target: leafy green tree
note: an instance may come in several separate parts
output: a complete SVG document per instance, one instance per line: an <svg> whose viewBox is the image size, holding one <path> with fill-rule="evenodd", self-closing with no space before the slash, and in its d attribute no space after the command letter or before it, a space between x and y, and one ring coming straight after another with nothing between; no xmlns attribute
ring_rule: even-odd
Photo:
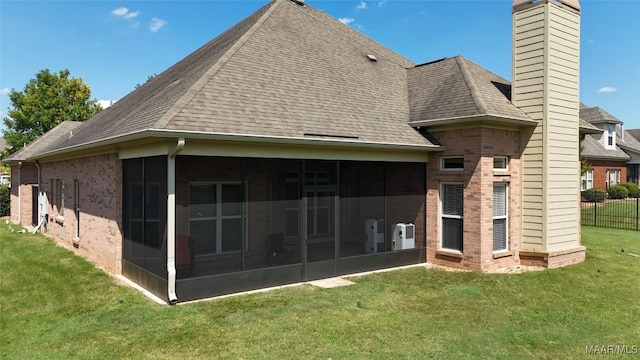
<svg viewBox="0 0 640 360"><path fill-rule="evenodd" d="M89 87L81 78L71 77L68 69L61 70L57 73L52 73L47 68L37 73L35 79L31 79L25 86L23 91L12 90L9 95L12 105L3 121L6 128L3 135L7 142L8 149L4 155L9 155L54 127L64 121L84 121L99 113L102 109L95 99L90 100L91 92Z"/></svg>

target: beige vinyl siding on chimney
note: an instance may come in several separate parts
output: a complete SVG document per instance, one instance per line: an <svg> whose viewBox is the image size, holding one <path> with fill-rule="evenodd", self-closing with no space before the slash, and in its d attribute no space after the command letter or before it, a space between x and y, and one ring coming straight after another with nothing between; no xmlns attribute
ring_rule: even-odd
<svg viewBox="0 0 640 360"><path fill-rule="evenodd" d="M513 102L535 120L541 121L544 113L543 99L544 93L543 85L544 71L544 7L536 7L514 14L514 39ZM522 171L523 178L522 185L523 202L522 207L522 248L532 250L542 250L544 246L542 242L544 225L543 198L543 123L541 122L535 129L528 140L527 145L523 152Z"/></svg>
<svg viewBox="0 0 640 360"><path fill-rule="evenodd" d="M578 143L579 15L554 3L529 8L514 13L514 70L513 102L535 120L540 121L528 141L523 153L523 215L522 220L523 250L552 251L579 244L579 215L578 198L579 190Z"/></svg>
<svg viewBox="0 0 640 360"><path fill-rule="evenodd" d="M555 5L549 7L549 26L555 30L550 32L548 48L548 95L549 104L547 108L549 165L550 171L548 178L548 223L547 251L552 251L579 244L579 232L575 229L579 223L579 143L578 130L579 96L579 38L580 16Z"/></svg>

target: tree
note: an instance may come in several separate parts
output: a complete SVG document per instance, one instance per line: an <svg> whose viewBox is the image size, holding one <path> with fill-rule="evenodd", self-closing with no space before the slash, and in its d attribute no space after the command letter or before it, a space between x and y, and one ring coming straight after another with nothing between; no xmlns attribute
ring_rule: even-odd
<svg viewBox="0 0 640 360"><path fill-rule="evenodd" d="M153 75L149 75L147 79L144 84L139 84L139 83L135 85L135 89L137 89L148 82L152 79L156 77L157 75L155 72Z"/></svg>
<svg viewBox="0 0 640 360"><path fill-rule="evenodd" d="M8 147L4 155L9 155L64 121L84 121L99 113L102 109L95 99L90 100L91 92L89 87L81 78L71 77L68 69L61 70L57 73L51 73L47 68L37 73L35 79L31 79L25 86L22 92L12 90L9 95L12 106L8 112L8 116L3 119L6 128L3 135L7 143Z"/></svg>

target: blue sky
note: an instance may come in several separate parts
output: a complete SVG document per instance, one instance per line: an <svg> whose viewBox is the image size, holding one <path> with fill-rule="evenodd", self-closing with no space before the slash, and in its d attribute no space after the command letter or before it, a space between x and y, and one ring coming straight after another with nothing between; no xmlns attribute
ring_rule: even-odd
<svg viewBox="0 0 640 360"><path fill-rule="evenodd" d="M80 77L91 87L92 97L102 100L118 100L134 89L135 85L145 82L148 76L161 72L265 4L268 0L130 1L21 1L1 0L0 5L0 117L5 117L10 104L7 94L10 89L19 90L42 69L58 70L69 69L72 76ZM511 0L440 0L387 1L307 0L307 4L324 11L416 63L422 63L460 54L510 81L511 77ZM640 0L581 0L582 14L581 59L581 100L589 106L599 106L624 122L626 129L640 128Z"/></svg>

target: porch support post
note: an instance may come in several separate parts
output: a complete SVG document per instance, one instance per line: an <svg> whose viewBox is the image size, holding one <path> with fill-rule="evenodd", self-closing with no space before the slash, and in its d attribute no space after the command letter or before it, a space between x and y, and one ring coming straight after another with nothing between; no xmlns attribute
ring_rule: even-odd
<svg viewBox="0 0 640 360"><path fill-rule="evenodd" d="M176 273L175 254L175 243L176 239L175 232L176 226L175 203L175 159L178 153L184 148L185 142L185 138L179 138L176 146L169 154L167 158L167 256L168 286L168 297L169 303L173 305L177 303L177 296L175 290Z"/></svg>

